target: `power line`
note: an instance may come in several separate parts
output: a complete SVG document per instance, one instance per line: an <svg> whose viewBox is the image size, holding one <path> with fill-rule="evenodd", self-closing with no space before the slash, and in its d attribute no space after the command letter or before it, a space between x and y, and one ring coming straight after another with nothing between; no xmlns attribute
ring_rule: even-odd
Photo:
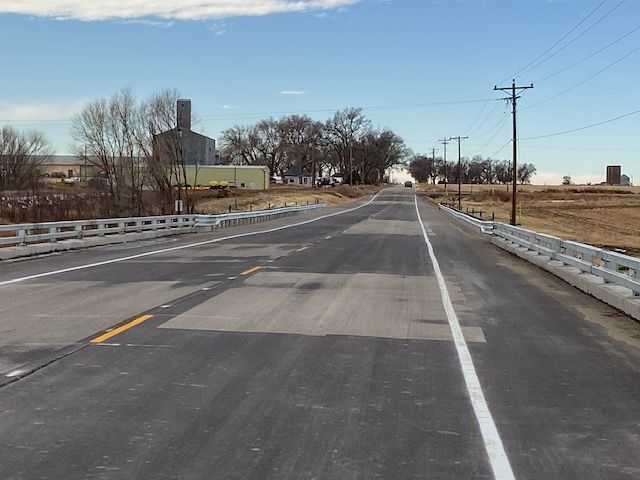
<svg viewBox="0 0 640 480"><path fill-rule="evenodd" d="M509 117L506 115L502 117L498 124L495 125L499 127L495 130L495 132L491 137L479 150L481 151L489 145L496 137L501 131L503 126L505 125Z"/></svg>
<svg viewBox="0 0 640 480"><path fill-rule="evenodd" d="M602 73L608 70L640 50L640 45L631 51L614 61L610 63L595 73L583 80L556 94L541 101L528 106L521 110L526 110L531 109L555 99L579 87L588 82Z"/></svg>
<svg viewBox="0 0 640 480"><path fill-rule="evenodd" d="M535 83L539 83L544 81L550 78L566 71L578 65L583 62L592 58L598 54L604 51L628 37L637 31L640 30L640 26L638 26L617 39L603 47L595 51L578 61L570 65L552 73L534 82Z"/></svg>
<svg viewBox="0 0 640 480"><path fill-rule="evenodd" d="M488 102L483 103L483 104L480 110L474 119L471 124L467 129L467 131L471 130L475 125L476 123L480 118L486 107L489 102L489 100L486 101Z"/></svg>
<svg viewBox="0 0 640 480"><path fill-rule="evenodd" d="M505 148L510 144L511 144L512 140L507 141L507 142L495 152L491 155L487 157L489 158L492 158L499 154Z"/></svg>
<svg viewBox="0 0 640 480"><path fill-rule="evenodd" d="M517 76L525 70L530 66L543 57L551 51L585 22L592 16L594 15L597 10L609 0L602 0L588 15L581 20L557 41L543 52L511 76L513 78ZM503 79L500 83L501 83L509 79Z"/></svg>
<svg viewBox="0 0 640 480"><path fill-rule="evenodd" d="M636 110L631 112L623 114L613 118L599 122L569 130L562 131L533 137L528 137L520 139L522 140L533 140L563 135L591 128L605 124L614 122L621 119L638 114L640 113L640 110Z"/></svg>
<svg viewBox="0 0 640 480"><path fill-rule="evenodd" d="M374 106L358 107L364 110L371 111L404 109L409 108L417 108L437 106L443 106L486 102L494 99L469 99L465 100L434 102L428 102L408 104ZM326 109L304 110L272 112L258 112L243 114L215 115L200 117L204 120L208 120L219 119L223 120L228 119L239 119L260 116L258 117L306 113L333 113L340 108L328 108Z"/></svg>
<svg viewBox="0 0 640 480"><path fill-rule="evenodd" d="M528 68L520 73L528 73L555 56L559 53L563 51L591 30L605 19L612 13L620 7L627 0L622 0L600 18L577 36L550 55Z"/></svg>
<svg viewBox="0 0 640 480"><path fill-rule="evenodd" d="M326 113L332 113L341 108L328 108L326 109L318 109L287 111L260 112L244 113L221 115L209 114L200 116L200 120L204 121L215 120L239 120L258 117L297 114ZM428 102L408 104L387 105L375 106L361 107L362 110L372 111L391 110L414 108L432 107L489 102L496 99L490 98L484 99L473 99L457 100L437 102ZM0 122L7 123L31 123L35 124L58 123L71 123L71 118L65 119L41 119L37 120L15 119L2 119Z"/></svg>
<svg viewBox="0 0 640 480"><path fill-rule="evenodd" d="M468 136L472 136L484 126L500 104L499 102L496 102L492 108L482 122L472 131L468 133Z"/></svg>

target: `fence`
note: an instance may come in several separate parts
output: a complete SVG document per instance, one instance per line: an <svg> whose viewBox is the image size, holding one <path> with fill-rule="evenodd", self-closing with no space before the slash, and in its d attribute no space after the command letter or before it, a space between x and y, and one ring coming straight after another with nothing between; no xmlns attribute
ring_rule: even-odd
<svg viewBox="0 0 640 480"><path fill-rule="evenodd" d="M536 252L564 265L577 268L582 273L587 273L601 278L603 282L622 286L630 290L635 297L640 296L640 258L625 255L589 245L571 241L498 222L483 221L441 204L440 208L478 229L483 233L500 237L517 246Z"/></svg>
<svg viewBox="0 0 640 480"><path fill-rule="evenodd" d="M138 232L166 230L174 230L178 232L195 231L199 229L207 230L247 224L295 215L301 212L325 207L324 203L310 205L279 208L249 212L244 212L215 215L179 215L83 220L60 222L50 222L23 224L0 225L0 246L18 246L71 239L81 239L89 237L104 236Z"/></svg>

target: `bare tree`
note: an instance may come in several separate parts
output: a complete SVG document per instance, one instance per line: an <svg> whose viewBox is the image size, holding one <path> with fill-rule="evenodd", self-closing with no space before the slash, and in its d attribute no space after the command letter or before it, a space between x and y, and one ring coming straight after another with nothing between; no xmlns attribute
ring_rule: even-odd
<svg viewBox="0 0 640 480"><path fill-rule="evenodd" d="M259 153L255 145L257 138L255 131L255 127L235 126L222 131L220 138L220 149L221 155L228 158L231 163L237 164L254 165L259 163L258 157Z"/></svg>
<svg viewBox="0 0 640 480"><path fill-rule="evenodd" d="M44 134L37 131L20 132L8 126L0 129L0 187L6 190L10 188L17 189L30 188L34 193L40 185L40 168L53 154L52 147Z"/></svg>
<svg viewBox="0 0 640 480"><path fill-rule="evenodd" d="M536 174L537 170L534 164L530 163L522 163L518 166L517 173L517 179L520 184L526 184L530 183L532 178Z"/></svg>
<svg viewBox="0 0 640 480"><path fill-rule="evenodd" d="M336 112L325 124L325 137L335 150L339 164L338 167L343 174L348 173L349 183L352 183L351 178L353 174L352 165L350 165L354 144L358 140L371 128L371 121L365 117L360 108L349 108L344 110Z"/></svg>
<svg viewBox="0 0 640 480"><path fill-rule="evenodd" d="M300 166L300 170L310 167L309 169L312 173L312 178L316 177L316 162L321 154L319 150L322 142L323 128L323 123L312 120L309 116L292 115L284 118L279 121L281 131L283 135L283 147L285 158L286 166L289 167L296 163Z"/></svg>

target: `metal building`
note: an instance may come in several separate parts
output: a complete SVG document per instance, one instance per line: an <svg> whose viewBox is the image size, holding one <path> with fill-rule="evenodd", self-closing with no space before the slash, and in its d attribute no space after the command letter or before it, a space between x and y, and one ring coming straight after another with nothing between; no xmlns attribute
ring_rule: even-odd
<svg viewBox="0 0 640 480"><path fill-rule="evenodd" d="M191 130L191 100L179 99L177 102L177 127L170 130L159 134L154 137L154 154L165 158L168 163L182 164L191 166L202 165L214 165L216 162L216 155L215 140L204 135L202 135Z"/></svg>
<svg viewBox="0 0 640 480"><path fill-rule="evenodd" d="M621 165L614 165L612 166L607 166L606 179L606 183L609 185L620 185L621 181Z"/></svg>

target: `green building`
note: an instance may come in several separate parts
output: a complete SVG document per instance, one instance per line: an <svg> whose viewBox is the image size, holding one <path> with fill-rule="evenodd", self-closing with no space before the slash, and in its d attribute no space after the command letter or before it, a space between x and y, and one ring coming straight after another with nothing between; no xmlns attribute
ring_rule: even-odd
<svg viewBox="0 0 640 480"><path fill-rule="evenodd" d="M198 166L187 166L187 183L192 186L201 185L209 185L210 182L215 181L219 182L226 181L230 186L244 189L265 190L269 188L270 176L269 168L264 166L200 165Z"/></svg>

